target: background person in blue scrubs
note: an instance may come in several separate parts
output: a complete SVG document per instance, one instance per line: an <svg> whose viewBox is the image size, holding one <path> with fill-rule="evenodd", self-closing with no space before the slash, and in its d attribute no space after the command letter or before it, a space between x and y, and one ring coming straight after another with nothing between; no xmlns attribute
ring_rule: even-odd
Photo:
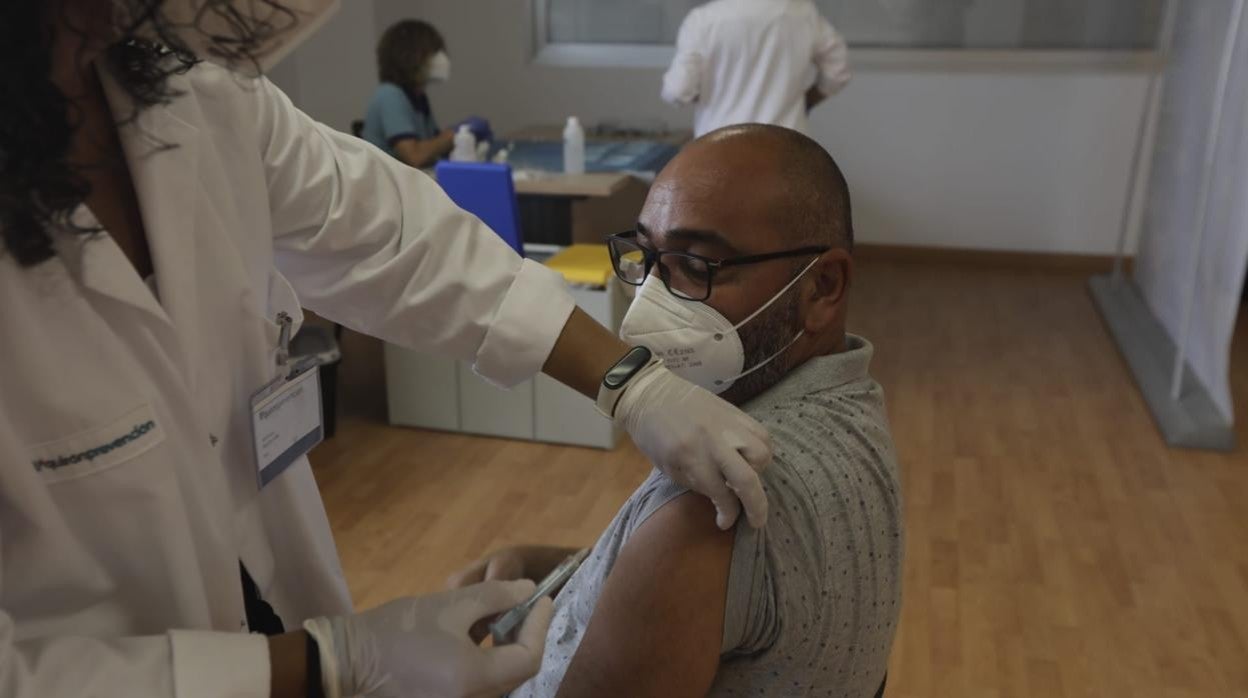
<svg viewBox="0 0 1248 698"><path fill-rule="evenodd" d="M432 25L419 20L402 20L388 28L379 41L377 52L380 83L367 108L361 136L410 166L421 168L431 166L452 149L454 134L460 124L451 129L441 129L434 116L426 90L427 84L449 80L451 66L444 39ZM469 125L478 142L493 140L489 125L484 119L472 117L460 123Z"/></svg>

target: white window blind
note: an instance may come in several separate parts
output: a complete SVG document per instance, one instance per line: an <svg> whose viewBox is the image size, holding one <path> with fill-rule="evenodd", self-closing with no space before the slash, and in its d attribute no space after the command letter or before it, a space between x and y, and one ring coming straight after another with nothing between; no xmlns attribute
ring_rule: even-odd
<svg viewBox="0 0 1248 698"><path fill-rule="evenodd" d="M853 46L874 48L975 49L1032 49L1112 51L1134 51L1155 49L1165 0L816 0L816 4ZM681 21L691 8L704 3L698 0L539 0L538 20L546 24L538 30L548 44L615 44L663 46L673 44Z"/></svg>

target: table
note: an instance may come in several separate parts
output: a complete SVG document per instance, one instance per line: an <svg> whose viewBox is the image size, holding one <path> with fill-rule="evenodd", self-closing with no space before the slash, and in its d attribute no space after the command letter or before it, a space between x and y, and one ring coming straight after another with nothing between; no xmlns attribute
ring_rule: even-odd
<svg viewBox="0 0 1248 698"><path fill-rule="evenodd" d="M562 127L528 127L508 134L498 143L503 147L514 145L512 165L517 174L515 186L519 201L521 224L526 242L565 245L575 243L601 243L606 235L630 229L634 226L654 174L674 155L680 145L692 135L687 131L650 135L641 139L632 134L618 137L587 134L587 174L571 175L551 171L562 164ZM628 169L630 165L649 169Z"/></svg>
<svg viewBox="0 0 1248 698"><path fill-rule="evenodd" d="M525 171L520 171L514 178L515 191L519 195L568 196L579 197L610 197L618 194L630 185L630 180L636 179L633 174L619 172L613 173L590 173L578 175Z"/></svg>
<svg viewBox="0 0 1248 698"><path fill-rule="evenodd" d="M680 147L659 141L644 140L610 140L606 141L588 141L585 146L585 170L589 173L632 173L649 179L676 155ZM528 140L510 139L497 142L491 150L491 155L503 149L509 150L509 160L514 168L541 171L549 173L561 173L563 169L563 144L561 140Z"/></svg>
<svg viewBox="0 0 1248 698"><path fill-rule="evenodd" d="M517 179L515 183L521 224L525 242L551 244L563 246L576 243L602 243L606 235L630 229L634 226L649 189L648 182L622 172L578 175L560 175L534 180Z"/></svg>
<svg viewBox="0 0 1248 698"><path fill-rule="evenodd" d="M587 141L614 141L647 140L662 142L679 148L692 139L692 131L687 129L652 131L617 128L601 128L591 128L586 131ZM562 141L563 126L545 125L536 125L522 128L508 133L506 137L512 140L531 140Z"/></svg>

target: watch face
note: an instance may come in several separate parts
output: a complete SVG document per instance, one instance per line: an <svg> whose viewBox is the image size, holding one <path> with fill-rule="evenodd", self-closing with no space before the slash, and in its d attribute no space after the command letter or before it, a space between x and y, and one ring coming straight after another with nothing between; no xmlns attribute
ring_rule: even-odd
<svg viewBox="0 0 1248 698"><path fill-rule="evenodd" d="M627 383L629 379L650 362L652 355L649 349L642 347L634 347L605 374L603 381L604 386L612 390L618 389Z"/></svg>

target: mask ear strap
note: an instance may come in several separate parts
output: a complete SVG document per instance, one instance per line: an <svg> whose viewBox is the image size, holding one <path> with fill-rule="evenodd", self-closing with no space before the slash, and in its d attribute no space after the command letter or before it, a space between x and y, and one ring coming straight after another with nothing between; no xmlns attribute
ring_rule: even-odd
<svg viewBox="0 0 1248 698"><path fill-rule="evenodd" d="M798 332L790 342L767 358L741 373L736 376L727 379L717 380L713 382L717 387L722 385L727 382L732 381L734 382L762 368L770 363L786 351L804 335L804 330Z"/></svg>
<svg viewBox="0 0 1248 698"><path fill-rule="evenodd" d="M739 323L733 326L733 331L738 330L757 316L769 307L779 298L789 291L818 261L820 257L817 256L796 276L769 300Z"/></svg>

